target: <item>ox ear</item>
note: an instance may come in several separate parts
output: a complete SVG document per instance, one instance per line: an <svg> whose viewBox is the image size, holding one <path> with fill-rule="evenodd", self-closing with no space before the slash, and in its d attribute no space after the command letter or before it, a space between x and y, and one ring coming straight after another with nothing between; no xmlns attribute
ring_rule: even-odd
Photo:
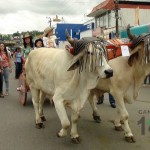
<svg viewBox="0 0 150 150"><path fill-rule="evenodd" d="M139 52L140 48L139 47L135 48L132 52L131 50L130 56L128 60L128 63L131 67L134 62L135 61L139 58Z"/></svg>
<svg viewBox="0 0 150 150"><path fill-rule="evenodd" d="M70 65L69 69L66 71L70 71L74 70L80 66L80 64L79 60Z"/></svg>
<svg viewBox="0 0 150 150"><path fill-rule="evenodd" d="M74 56L70 63L69 62L69 66L67 70L68 71L74 70L80 66L80 58L83 56L84 52L79 53L78 55Z"/></svg>
<svg viewBox="0 0 150 150"><path fill-rule="evenodd" d="M65 32L67 41L73 46L74 46L74 39L72 39L68 32L67 28Z"/></svg>

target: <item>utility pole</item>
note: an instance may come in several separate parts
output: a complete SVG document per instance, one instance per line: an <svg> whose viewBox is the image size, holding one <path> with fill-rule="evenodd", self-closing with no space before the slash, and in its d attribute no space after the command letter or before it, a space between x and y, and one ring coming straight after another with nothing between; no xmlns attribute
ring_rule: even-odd
<svg viewBox="0 0 150 150"><path fill-rule="evenodd" d="M118 0L116 0L114 1L115 5L115 12L116 26L116 37L119 38L119 27L118 22L119 18L118 11L119 9L118 4Z"/></svg>
<svg viewBox="0 0 150 150"><path fill-rule="evenodd" d="M50 20L48 21L50 25L51 28L51 25L52 21L55 22L60 22L62 20L58 18L58 15L55 16L57 17L52 20L51 17L45 17ZM63 17L62 18L63 20Z"/></svg>
<svg viewBox="0 0 150 150"><path fill-rule="evenodd" d="M51 21L52 23L51 17L45 17L50 20L48 21L50 25L51 28Z"/></svg>

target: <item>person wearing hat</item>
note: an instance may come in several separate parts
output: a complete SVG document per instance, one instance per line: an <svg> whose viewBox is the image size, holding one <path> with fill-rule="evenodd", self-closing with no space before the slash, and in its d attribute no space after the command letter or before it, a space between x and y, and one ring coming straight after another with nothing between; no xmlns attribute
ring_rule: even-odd
<svg viewBox="0 0 150 150"><path fill-rule="evenodd" d="M24 58L25 59L26 59L31 51L32 49L33 51L33 47L34 45L33 44L32 37L29 33L25 33L24 37L23 38L23 43L24 47L22 49L22 55Z"/></svg>
<svg viewBox="0 0 150 150"><path fill-rule="evenodd" d="M43 39L44 47L51 48L56 48L57 46L55 40L56 40L56 36L54 35L53 34L53 29L55 28L51 27L46 27L48 28L45 28L43 36Z"/></svg>

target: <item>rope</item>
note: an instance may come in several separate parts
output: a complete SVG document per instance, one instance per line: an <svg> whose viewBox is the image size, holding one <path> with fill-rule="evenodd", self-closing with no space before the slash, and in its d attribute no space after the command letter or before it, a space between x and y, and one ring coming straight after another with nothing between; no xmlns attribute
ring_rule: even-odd
<svg viewBox="0 0 150 150"><path fill-rule="evenodd" d="M87 62L89 62L88 66L88 71L91 72L92 72L96 70L96 66L101 66L103 65L103 61L102 59L103 55L106 56L107 52L106 53L106 48L102 45L101 41L96 38L96 41L95 39L90 40L84 39L77 41L76 40L74 44L74 48L75 50L74 55L76 55L82 51L85 51L85 54L80 58L79 63L80 64L79 69L79 73L83 71L84 68L85 72L87 70L86 65L87 67ZM89 61L88 60L89 57Z"/></svg>

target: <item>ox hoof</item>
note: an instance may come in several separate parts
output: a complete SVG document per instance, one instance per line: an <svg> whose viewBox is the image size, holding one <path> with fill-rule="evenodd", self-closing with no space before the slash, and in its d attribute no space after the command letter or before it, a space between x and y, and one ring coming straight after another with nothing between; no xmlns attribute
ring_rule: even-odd
<svg viewBox="0 0 150 150"><path fill-rule="evenodd" d="M59 132L56 134L58 138L66 136L64 135L60 135L60 132Z"/></svg>
<svg viewBox="0 0 150 150"><path fill-rule="evenodd" d="M37 129L45 128L44 124L42 123L37 123L36 126Z"/></svg>
<svg viewBox="0 0 150 150"><path fill-rule="evenodd" d="M46 121L46 120L45 116L42 116L41 118L42 122Z"/></svg>
<svg viewBox="0 0 150 150"><path fill-rule="evenodd" d="M59 132L56 134L58 138L62 137L59 135Z"/></svg>
<svg viewBox="0 0 150 150"><path fill-rule="evenodd" d="M94 119L96 123L100 123L101 121L101 120L100 116L94 116L93 114L93 119Z"/></svg>
<svg viewBox="0 0 150 150"><path fill-rule="evenodd" d="M125 137L125 140L129 143L135 143L136 141L133 136L129 136L131 137Z"/></svg>
<svg viewBox="0 0 150 150"><path fill-rule="evenodd" d="M79 144L81 141L79 137L75 137L77 138L71 138L72 143L77 144Z"/></svg>
<svg viewBox="0 0 150 150"><path fill-rule="evenodd" d="M115 130L118 131L123 131L125 130L121 127L123 126L115 126Z"/></svg>

